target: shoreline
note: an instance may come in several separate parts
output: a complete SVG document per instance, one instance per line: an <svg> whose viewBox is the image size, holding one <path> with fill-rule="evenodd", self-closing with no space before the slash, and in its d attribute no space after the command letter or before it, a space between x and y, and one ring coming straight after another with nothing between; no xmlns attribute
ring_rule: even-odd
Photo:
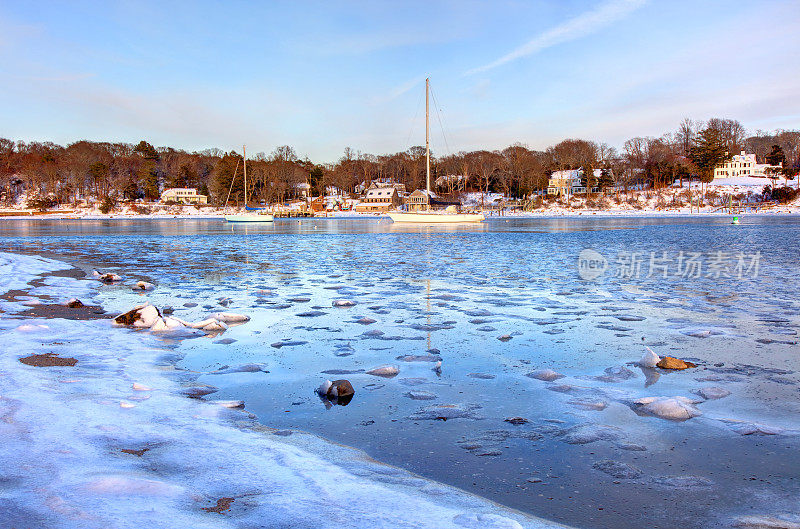
<svg viewBox="0 0 800 529"><path fill-rule="evenodd" d="M6 447L12 449L5 466L12 475L20 464L29 467L25 480L42 472L38 457L51 463L61 460L78 468L56 470L51 483L31 499L12 487L9 515L13 524L75 527L140 526L142 522L161 523L165 514L178 518L174 526L216 527L214 502L230 498L224 513L242 523L268 519L298 527L315 527L324 522L325 514L339 521L350 519L354 526L404 524L411 527L566 527L492 502L488 499L372 459L364 451L339 444L309 432L293 430L290 435L259 423L251 413L217 406L212 402L188 398L177 389L191 386L202 373L187 373L175 368L180 359L160 337L125 328L111 328L107 322L18 315L8 310L0 320L0 330L21 336L0 360L7 377L0 379L0 407L25 411L26 420L41 413L51 417L51 422L28 424L32 439L7 439ZM18 362L20 357L53 350L77 363L63 367L35 367ZM38 263L61 270L78 268L65 261L3 252L0 260ZM270 475L270 489L280 479L291 490L275 503L269 491L257 491L259 481ZM54 333L58 341L35 349L21 337L29 335L35 344L46 336ZM27 274L28 295L38 287L30 283L56 270ZM93 341L104 328L107 336L97 354L91 351ZM78 290L87 300L98 293L92 284ZM55 448L72 455L53 459L44 454ZM119 512L125 518L97 519L103 513ZM158 411L134 415L152 404L158 404ZM54 385L57 391L41 394L39 389ZM54 448L48 440L54 435L62 441ZM40 396L34 403L24 397L32 393ZM315 487L322 486L326 493L319 499ZM115 348L110 356L101 352L106 346ZM56 404L65 401L74 404L66 409ZM93 446L102 430L102 446ZM191 512L182 510L187 501L193 505ZM207 469L197 461L214 461ZM187 465L185 472L175 472L175 468ZM298 512L300 504L313 508ZM219 474L218 468L226 469L226 478ZM203 483L215 484L203 492ZM14 385L15 377L27 382ZM45 439L35 439L46 430ZM68 281L57 282L62 289ZM53 288L41 285L46 293ZM254 474L251 465L262 471Z"/></svg>

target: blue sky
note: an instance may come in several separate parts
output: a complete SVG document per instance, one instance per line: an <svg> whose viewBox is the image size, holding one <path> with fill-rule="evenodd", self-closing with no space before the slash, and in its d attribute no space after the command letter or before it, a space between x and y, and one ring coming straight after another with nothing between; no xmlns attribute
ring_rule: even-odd
<svg viewBox="0 0 800 529"><path fill-rule="evenodd" d="M439 154L479 148L499 149L517 141L539 150L570 136L619 145L631 136L659 135L676 127L682 118L734 117L750 129L800 128L800 31L800 1L666 0L433 1L148 2L0 2L0 137L66 143L80 139L136 142L141 139L191 150L218 147L229 150L246 143L250 152L268 151L285 143L316 161L335 161L346 147L373 153L395 152L424 142L423 78L429 75L440 112L431 117L434 148Z"/></svg>

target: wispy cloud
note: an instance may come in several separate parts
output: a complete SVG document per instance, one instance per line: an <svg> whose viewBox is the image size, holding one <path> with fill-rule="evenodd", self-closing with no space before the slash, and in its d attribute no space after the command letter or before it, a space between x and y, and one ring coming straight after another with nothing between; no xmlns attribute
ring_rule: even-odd
<svg viewBox="0 0 800 529"><path fill-rule="evenodd" d="M529 56L556 45L581 38L598 31L625 17L645 4L648 0L608 0L593 10L584 13L552 28L542 33L518 48L490 63L468 71L467 75L483 72L524 57Z"/></svg>

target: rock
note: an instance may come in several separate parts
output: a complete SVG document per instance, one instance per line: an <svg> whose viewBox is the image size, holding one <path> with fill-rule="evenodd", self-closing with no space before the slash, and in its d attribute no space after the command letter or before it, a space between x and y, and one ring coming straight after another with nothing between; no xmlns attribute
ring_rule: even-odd
<svg viewBox="0 0 800 529"><path fill-rule="evenodd" d="M147 291L155 289L155 285L151 283L144 281L138 281L134 287L133 288L134 290Z"/></svg>
<svg viewBox="0 0 800 529"><path fill-rule="evenodd" d="M526 374L527 378L528 377L544 381L553 381L564 377L565 375L558 373L553 370L549 369L542 369Z"/></svg>
<svg viewBox="0 0 800 529"><path fill-rule="evenodd" d="M470 419L475 420L483 418L475 414L475 410L480 409L480 405L464 405L442 404L429 406L422 408L410 416L409 418L413 420L441 420L446 421L452 419Z"/></svg>
<svg viewBox="0 0 800 529"><path fill-rule="evenodd" d="M592 467L596 470L598 470L618 479L635 479L640 477L643 475L642 471L635 467L622 462L611 460L604 460L594 463Z"/></svg>
<svg viewBox="0 0 800 529"><path fill-rule="evenodd" d="M250 317L246 315L228 312L216 312L211 315L211 318L227 324L234 323L244 323L250 320Z"/></svg>
<svg viewBox="0 0 800 529"><path fill-rule="evenodd" d="M528 420L522 417L514 416L516 417L513 417L505 418L504 421L510 423L510 424L519 425L529 422Z"/></svg>
<svg viewBox="0 0 800 529"><path fill-rule="evenodd" d="M203 385L199 386L195 386L184 388L179 392L190 398L199 398L220 391L217 387L209 385Z"/></svg>
<svg viewBox="0 0 800 529"><path fill-rule="evenodd" d="M174 313L174 308L171 306L165 306L161 308L162 315L163 314L170 315Z"/></svg>
<svg viewBox="0 0 800 529"><path fill-rule="evenodd" d="M404 397L409 398L413 400L433 400L438 398L436 394L427 391L421 390L412 390L403 394Z"/></svg>
<svg viewBox="0 0 800 529"><path fill-rule="evenodd" d="M785 432L782 428L758 423L725 419L720 420L727 425L733 431L741 435L779 435Z"/></svg>
<svg viewBox="0 0 800 529"><path fill-rule="evenodd" d="M705 387L694 392L706 400L714 400L723 398L728 396L732 393L724 388L716 387Z"/></svg>
<svg viewBox="0 0 800 529"><path fill-rule="evenodd" d="M405 362L439 362L443 359L437 355L428 354L424 355L405 355L396 357L396 359Z"/></svg>
<svg viewBox="0 0 800 529"><path fill-rule="evenodd" d="M609 425L582 425L569 429L563 439L566 443L579 445L592 443L598 441L617 441L621 439L623 435L620 429Z"/></svg>
<svg viewBox="0 0 800 529"><path fill-rule="evenodd" d="M230 509L232 504L235 500L235 498L229 497L223 497L218 499L215 506L211 507L203 507L202 510L206 512L212 512L222 514Z"/></svg>
<svg viewBox="0 0 800 529"><path fill-rule="evenodd" d="M643 355L638 364L640 367L647 368L655 368L661 359L653 350L646 346L647 351Z"/></svg>
<svg viewBox="0 0 800 529"><path fill-rule="evenodd" d="M376 321L376 320L366 317L364 317L357 320L356 319L356 323L358 323L362 325L369 325L377 322Z"/></svg>
<svg viewBox="0 0 800 529"><path fill-rule="evenodd" d="M350 403L354 395L354 390L350 382L344 379L330 381L326 380L317 390L318 395L325 401L327 407L334 404L345 406Z"/></svg>
<svg viewBox="0 0 800 529"><path fill-rule="evenodd" d="M496 375L484 373L468 373L467 376L472 378L488 380L497 378L496 377Z"/></svg>
<svg viewBox="0 0 800 529"><path fill-rule="evenodd" d="M432 369L437 375L441 375L442 371L442 361L438 361L434 366Z"/></svg>
<svg viewBox="0 0 800 529"><path fill-rule="evenodd" d="M396 366L387 364L380 366L376 367L366 372L368 374L381 377L387 378L391 378L395 376L399 373L399 368Z"/></svg>
<svg viewBox="0 0 800 529"><path fill-rule="evenodd" d="M608 403L601 400L579 399L573 399L568 401L567 400L567 404L586 410L591 411L601 411L608 407Z"/></svg>
<svg viewBox="0 0 800 529"><path fill-rule="evenodd" d="M79 299L75 298L69 300L65 305L69 308L79 308L84 307L84 305Z"/></svg>
<svg viewBox="0 0 800 529"><path fill-rule="evenodd" d="M122 280L121 276L113 273L101 273L95 270L92 272L92 276L101 281L105 283L111 283L118 282Z"/></svg>
<svg viewBox="0 0 800 529"><path fill-rule="evenodd" d="M37 367L72 367L76 365L78 361L74 358L57 357L56 353L45 353L43 354L33 354L19 359L20 362L27 365Z"/></svg>
<svg viewBox="0 0 800 529"><path fill-rule="evenodd" d="M695 401L686 397L678 396L674 397L646 397L635 400L631 409L640 414L649 415L669 420L680 421L684 421L702 414L695 406Z"/></svg>
<svg viewBox="0 0 800 529"><path fill-rule="evenodd" d="M512 336L508 334L504 334L506 335L499 336L498 339L499 341L506 342L512 339Z"/></svg>
<svg viewBox="0 0 800 529"><path fill-rule="evenodd" d="M688 475L683 475L679 476L661 476L653 478L653 483L665 487L677 489L690 489L711 487L714 483L712 481L704 477Z"/></svg>
<svg viewBox="0 0 800 529"><path fill-rule="evenodd" d="M697 366L690 362L686 362L682 360L672 357L667 356L662 358L657 362L656 366L663 369L682 370L689 368L693 368Z"/></svg>
<svg viewBox="0 0 800 529"><path fill-rule="evenodd" d="M352 307L356 305L356 302L349 300L335 300L331 303L333 307L342 308L347 308Z"/></svg>
<svg viewBox="0 0 800 529"><path fill-rule="evenodd" d="M614 383L630 379L636 376L635 373L623 366L619 366L615 367L611 367L604 370L604 375L589 377L593 380L609 383Z"/></svg>
<svg viewBox="0 0 800 529"><path fill-rule="evenodd" d="M135 307L129 311L119 315L112 320L117 325L132 326L139 328L149 328L156 324L161 318L161 314L155 306L148 304L143 304Z"/></svg>
<svg viewBox="0 0 800 529"><path fill-rule="evenodd" d="M217 370L209 372L209 374L219 374L242 373L254 373L258 372L269 373L269 370L267 370L265 364L257 363L248 363L232 368L228 366L224 366Z"/></svg>

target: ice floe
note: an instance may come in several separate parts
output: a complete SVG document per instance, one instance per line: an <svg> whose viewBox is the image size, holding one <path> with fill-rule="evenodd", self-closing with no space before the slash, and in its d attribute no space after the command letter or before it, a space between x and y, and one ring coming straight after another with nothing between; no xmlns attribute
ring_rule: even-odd
<svg viewBox="0 0 800 529"><path fill-rule="evenodd" d="M638 413L675 421L684 421L702 415L701 411L695 407L697 401L693 399L681 396L667 397L660 396L658 397L645 397L634 400L631 408Z"/></svg>

